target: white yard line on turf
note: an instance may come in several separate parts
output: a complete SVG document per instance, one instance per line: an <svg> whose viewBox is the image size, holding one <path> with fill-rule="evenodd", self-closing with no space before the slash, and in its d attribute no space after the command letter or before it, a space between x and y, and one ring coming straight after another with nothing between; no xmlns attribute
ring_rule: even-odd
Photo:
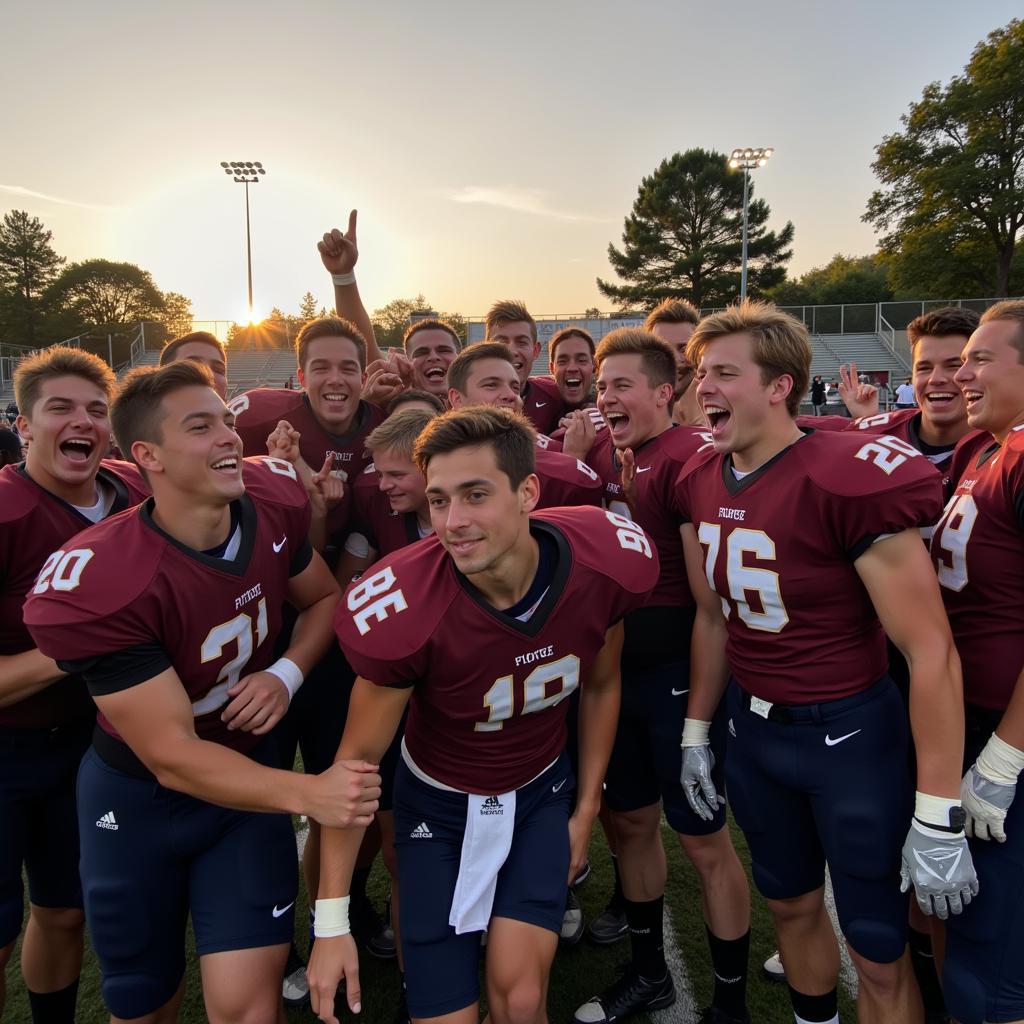
<svg viewBox="0 0 1024 1024"><path fill-rule="evenodd" d="M677 996L676 1002L664 1010L652 1012L649 1017L658 1024L697 1024L699 1018L686 966L677 942L671 912L666 903L664 910L664 954L675 984Z"/></svg>

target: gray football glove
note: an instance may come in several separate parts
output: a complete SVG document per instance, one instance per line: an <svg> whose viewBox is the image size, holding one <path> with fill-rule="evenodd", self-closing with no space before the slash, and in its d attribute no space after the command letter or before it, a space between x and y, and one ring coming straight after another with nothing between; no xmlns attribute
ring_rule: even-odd
<svg viewBox="0 0 1024 1024"><path fill-rule="evenodd" d="M726 802L724 798L718 795L711 774L715 759L709 744L695 746L683 746L682 751L682 765L680 781L690 807L701 819L708 821L712 820L715 810Z"/></svg>
<svg viewBox="0 0 1024 1024"><path fill-rule="evenodd" d="M994 839L999 842L1006 842L1006 837L1004 825L1008 810L1014 798L1016 786L993 781L984 774L976 762L963 778L961 788L961 801L966 817L965 830L967 835L984 840Z"/></svg>
<svg viewBox="0 0 1024 1024"><path fill-rule="evenodd" d="M912 884L917 902L923 913L945 920L950 914L959 915L972 898L978 894L979 884L969 848L964 833L950 833L924 825L914 818L902 850L901 879L901 892L907 892Z"/></svg>

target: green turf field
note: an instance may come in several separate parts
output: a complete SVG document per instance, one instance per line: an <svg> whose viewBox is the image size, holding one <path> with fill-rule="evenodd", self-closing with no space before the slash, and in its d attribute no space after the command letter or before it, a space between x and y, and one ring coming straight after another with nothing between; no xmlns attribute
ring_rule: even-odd
<svg viewBox="0 0 1024 1024"><path fill-rule="evenodd" d="M697 1009L708 1004L712 986L697 880L670 829L664 828L664 840L670 865L666 902L671 917L675 943L682 957ZM552 1024L568 1024L576 1007L615 979L618 965L627 960L627 943L599 949L583 940L576 948L559 952L554 965L549 997L549 1014ZM775 946L768 912L755 893L753 900L751 971L748 999L753 1024L791 1024L792 1016L785 987L763 980L759 965ZM396 1003L396 967L363 955L361 966L363 993L361 1019L368 1024L391 1024ZM592 874L578 892L588 920L600 913L612 888L611 866L599 827L591 847ZM80 1024L99 1024L108 1020L99 992L99 977L95 956L87 949L79 997L77 1020ZM20 949L16 951L7 973L8 1000L3 1022L26 1024L31 1020L18 966ZM189 958L186 993L180 1017L181 1024L199 1024L206 1020L199 985L198 969L193 951ZM380 910L386 895L386 875L378 862L370 881L369 892ZM840 1012L843 1021L855 1021L854 1004L840 987ZM656 1019L690 1024L694 1018L673 1008L655 1015ZM307 899L302 885L295 910L297 923L307 921ZM307 1008L289 1012L289 1021L309 1023L317 1019ZM742 861L748 862L746 847L737 829L733 832ZM297 927L303 952L306 947L305 929Z"/></svg>

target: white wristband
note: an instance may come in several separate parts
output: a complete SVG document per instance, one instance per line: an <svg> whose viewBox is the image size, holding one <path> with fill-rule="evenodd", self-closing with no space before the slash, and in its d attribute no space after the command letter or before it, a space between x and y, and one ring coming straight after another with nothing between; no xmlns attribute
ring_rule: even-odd
<svg viewBox="0 0 1024 1024"><path fill-rule="evenodd" d="M349 910L350 896L327 899L317 899L315 903L314 916L314 938L329 938L349 934L350 930L349 921Z"/></svg>
<svg viewBox="0 0 1024 1024"><path fill-rule="evenodd" d="M918 791L915 795L915 804L914 817L926 824L946 829L950 827L950 809L961 807L961 801L957 798L951 798L937 797Z"/></svg>
<svg viewBox="0 0 1024 1024"><path fill-rule="evenodd" d="M332 282L337 286L344 286L354 284L356 281L356 277L353 271L345 274L331 274Z"/></svg>
<svg viewBox="0 0 1024 1024"><path fill-rule="evenodd" d="M708 744L711 722L687 718L685 718L682 736L681 747L703 746Z"/></svg>
<svg viewBox="0 0 1024 1024"><path fill-rule="evenodd" d="M269 667L265 671L278 677L288 692L290 701L304 682L304 676L300 668L288 658L283 657Z"/></svg>
<svg viewBox="0 0 1024 1024"><path fill-rule="evenodd" d="M976 762L978 770L990 781L1005 785L1016 785L1018 777L1024 769L1024 752L1012 746L993 733L987 742Z"/></svg>

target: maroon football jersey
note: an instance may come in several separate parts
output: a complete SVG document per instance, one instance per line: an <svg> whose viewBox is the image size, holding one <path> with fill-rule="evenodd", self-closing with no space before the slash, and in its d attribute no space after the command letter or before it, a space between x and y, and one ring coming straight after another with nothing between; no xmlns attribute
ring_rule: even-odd
<svg viewBox="0 0 1024 1024"><path fill-rule="evenodd" d="M549 436L545 434L538 433L536 437L536 445L538 449L560 452L564 449L561 441Z"/></svg>
<svg viewBox="0 0 1024 1024"><path fill-rule="evenodd" d="M413 762L432 778L463 791L488 795L506 792L526 784L556 758L566 743L567 698L588 673L610 627L643 603L658 579L657 553L639 527L627 520L598 508L551 509L531 516L531 530L546 533L558 547L557 565L549 588L528 621L522 622L489 606L459 571L436 538L409 546L376 564L347 592L336 613L335 626L343 650L356 673L378 685L414 687L404 739Z"/></svg>
<svg viewBox="0 0 1024 1024"><path fill-rule="evenodd" d="M0 655L9 656L33 649L36 645L23 621L22 606L45 566L53 578L62 578L63 569L59 558L51 558L72 537L94 524L74 508L33 481L23 465L7 465L0 472ZM80 678L70 675L17 704L0 708L0 726L37 729L61 726L76 718L93 715L95 709ZM138 504L150 493L134 464L103 460L96 479L110 487L115 495L110 515L114 515Z"/></svg>
<svg viewBox="0 0 1024 1024"><path fill-rule="evenodd" d="M539 433L549 434L557 427L561 418L570 408L563 399L554 378L547 376L530 376L525 389L521 394L523 405L523 413L533 424Z"/></svg>
<svg viewBox="0 0 1024 1024"><path fill-rule="evenodd" d="M932 537L931 550L963 670L966 702L995 710L1005 710L1024 664L1024 627L1021 620L1024 607L1024 427L1016 427L1002 447L989 435L974 434L957 452L958 465L964 453L968 457L953 494Z"/></svg>
<svg viewBox="0 0 1024 1024"><path fill-rule="evenodd" d="M233 399L229 405L235 416L235 428L242 440L244 453L249 456L267 455L266 441L280 420L285 420L300 433L299 447L302 457L315 474L321 469L328 454L333 454L334 472L342 472L346 481L354 480L371 460L364 447L366 436L385 419L384 410L361 400L351 430L344 436L331 434L316 420L305 392L282 389L253 389ZM346 486L344 498L331 512L328 518L328 530L333 533L343 529L347 523L351 512L351 489Z"/></svg>
<svg viewBox="0 0 1024 1024"><path fill-rule="evenodd" d="M849 429L855 421L845 416L839 415L832 415L814 416L800 415L795 418L797 425L803 429L809 429L829 431L843 431Z"/></svg>
<svg viewBox="0 0 1024 1024"><path fill-rule="evenodd" d="M683 518L693 524L705 554L705 572L712 587L722 598L728 626L727 653L735 676L746 691L772 703L798 704L837 699L866 689L883 675L888 664L885 639L871 600L853 564L876 538L934 522L942 502L941 479L932 465L907 443L891 437L866 437L857 432L812 432L742 479L735 478L730 457L707 450L694 457L680 475L676 493Z"/></svg>
<svg viewBox="0 0 1024 1024"><path fill-rule="evenodd" d="M537 449L535 465L540 482L540 498L537 508L542 509L565 506L594 505L599 506L602 502L602 484L596 472L585 463L563 453L542 449Z"/></svg>
<svg viewBox="0 0 1024 1024"><path fill-rule="evenodd" d="M241 541L235 558L223 559L189 549L160 529L153 520L151 501L82 532L67 555L73 564L62 585L46 586L42 576L25 605L25 620L39 648L50 657L76 663L132 651L153 651L157 669L145 678L127 678L104 693L139 683L168 667L174 667L192 704L197 735L239 750L250 750L261 738L240 730L229 732L219 716L229 699L225 691L241 678L272 664L289 577L308 565L310 553L307 537L311 512L305 491L290 464L265 458L245 459L243 474L246 491L237 504ZM118 738L115 729L100 714L98 723L110 736Z"/></svg>
<svg viewBox="0 0 1024 1024"><path fill-rule="evenodd" d="M379 488L379 475L371 463L356 480L353 490L353 511L351 524L352 530L364 535L373 549L382 557L420 539L416 512L399 513L392 510L389 499Z"/></svg>
<svg viewBox="0 0 1024 1024"><path fill-rule="evenodd" d="M915 408L896 410L868 417L863 417L852 422L849 429L859 430L896 437L911 444L935 466L942 476L944 490L949 494L951 463L955 445L939 446L930 446L920 438L921 411Z"/></svg>

